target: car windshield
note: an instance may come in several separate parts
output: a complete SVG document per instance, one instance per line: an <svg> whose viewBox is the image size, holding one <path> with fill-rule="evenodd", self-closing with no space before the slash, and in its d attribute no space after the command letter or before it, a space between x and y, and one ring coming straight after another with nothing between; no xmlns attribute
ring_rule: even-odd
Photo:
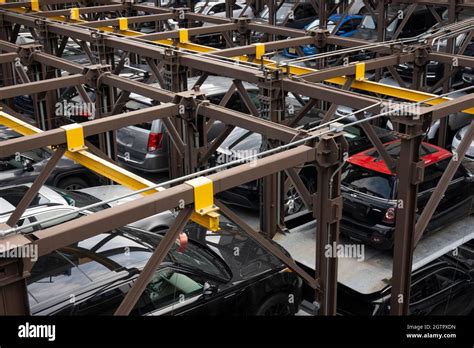
<svg viewBox="0 0 474 348"><path fill-rule="evenodd" d="M362 20L360 26L361 29L367 29L372 30L376 29L376 25L374 20L372 16L370 15L365 15Z"/></svg>
<svg viewBox="0 0 474 348"><path fill-rule="evenodd" d="M277 21L281 21L285 20L289 13L292 8L292 6L293 5L289 4L291 6L286 6L284 3L278 10L276 14L276 19ZM269 18L269 11L267 7L266 9L265 7L264 12L261 17L264 19L268 20Z"/></svg>
<svg viewBox="0 0 474 348"><path fill-rule="evenodd" d="M314 30L319 28L319 23L320 23L319 19L316 19L316 20L309 24L307 28L307 30ZM335 26L335 24L333 21L329 20L327 23L327 30L330 32L332 32Z"/></svg>
<svg viewBox="0 0 474 348"><path fill-rule="evenodd" d="M387 175L381 173L369 170L359 166L350 164L343 172L341 177L342 185L363 193L386 199L392 199L394 196L395 176Z"/></svg>
<svg viewBox="0 0 474 348"><path fill-rule="evenodd" d="M119 278L123 280L129 279L138 274L148 261L163 237L157 234L128 227L122 227L114 231L100 234L64 248L59 249L42 257L36 262L28 279L28 291L30 304L33 310L35 306L43 305L54 297L53 301L66 297L86 287L96 288L105 284L110 284ZM175 243L164 260L164 264L171 263L186 268L192 268L194 272L203 273L228 281L230 276L221 261L216 261L217 257L204 247L190 242L185 251L179 250L179 245Z"/></svg>
<svg viewBox="0 0 474 348"><path fill-rule="evenodd" d="M89 205L101 202L102 201L86 193L81 192L77 191L68 191L60 189L56 187L50 187L59 194L67 201L68 205L79 208L85 207ZM110 207L109 205L105 203L101 205L96 207L88 210L95 212L106 209Z"/></svg>
<svg viewBox="0 0 474 348"><path fill-rule="evenodd" d="M0 190L0 215L14 210L18 205L21 200L29 189L29 186L22 185L8 188ZM35 206L44 205L50 203L50 200L45 197L42 194L38 193L30 204L30 207Z"/></svg>

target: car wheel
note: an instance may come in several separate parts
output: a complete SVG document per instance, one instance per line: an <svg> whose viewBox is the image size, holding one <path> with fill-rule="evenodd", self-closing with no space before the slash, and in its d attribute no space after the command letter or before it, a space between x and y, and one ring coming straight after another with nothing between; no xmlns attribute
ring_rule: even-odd
<svg viewBox="0 0 474 348"><path fill-rule="evenodd" d="M77 190L85 188L89 187L88 186L87 182L83 179L79 177L67 177L67 178L60 180L58 184L57 183L57 187L68 191L73 190Z"/></svg>
<svg viewBox="0 0 474 348"><path fill-rule="evenodd" d="M295 185L291 185L286 193L284 204L284 208L285 216L295 214L299 212L303 209L305 205L302 198L294 186ZM310 193L313 193L315 190L315 184L314 180L311 180L307 178L302 177L302 180L305 185Z"/></svg>
<svg viewBox="0 0 474 348"><path fill-rule="evenodd" d="M285 293L279 293L272 296L267 299L260 307L256 313L257 316L290 316L295 314L294 306L289 300L289 295Z"/></svg>

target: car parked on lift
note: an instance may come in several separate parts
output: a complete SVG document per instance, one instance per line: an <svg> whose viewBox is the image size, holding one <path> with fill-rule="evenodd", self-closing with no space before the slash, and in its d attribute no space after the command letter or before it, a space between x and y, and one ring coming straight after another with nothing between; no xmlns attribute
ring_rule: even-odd
<svg viewBox="0 0 474 348"><path fill-rule="evenodd" d="M284 24L285 27L298 29L302 29L317 18L316 10L310 2L306 2L300 1L295 8L295 3L284 2L279 6L275 16L276 21L275 25L280 26ZM267 6L265 6L258 16L255 22L260 23L269 23L269 10ZM263 33L258 33L255 38L263 37ZM288 18L288 21L284 21Z"/></svg>
<svg viewBox="0 0 474 348"><path fill-rule="evenodd" d="M215 155L211 161L214 164L221 164L235 160L245 158L245 157L262 151L264 144L262 135L237 127L236 127L217 150ZM225 202L240 206L258 209L259 205L260 185L259 181L253 181L220 193L219 196ZM357 126L347 126L344 131L344 135L349 145L349 154L357 153L371 146L371 142L366 136L361 127ZM285 215L290 215L300 212L304 207L304 203L301 197L292 184L284 196L284 205ZM316 190L316 178L317 174L314 165L305 165L300 172L300 176L307 189L313 194ZM322 114L308 115L300 122L300 128L307 129L320 124ZM382 142L387 142L396 139L391 131L373 125L374 131ZM350 122L350 120L345 120L345 122ZM333 123L336 127L338 123Z"/></svg>
<svg viewBox="0 0 474 348"><path fill-rule="evenodd" d="M342 173L341 188L344 203L340 231L354 240L366 243L380 249L389 249L393 247L397 204L398 178L396 174L390 172L377 150L373 148L352 156L347 160L348 164ZM461 164L448 186L446 191L426 229L426 233L430 233L459 219L468 216L474 212L473 200L474 192L474 175ZM445 149L423 142L420 149L420 155L425 164L424 179L419 185L417 205L417 218L421 214L453 154ZM400 140L383 144L391 157L397 160L400 154Z"/></svg>
<svg viewBox="0 0 474 348"><path fill-rule="evenodd" d="M346 15L341 19L342 15L336 14L332 15L328 18L327 27L328 31L332 33L333 31L337 36L346 37L351 36L357 31L360 24L362 20L363 16L357 15ZM300 47L301 51L303 52L305 56L313 55L317 53L317 48L313 45L305 45ZM285 57L294 58L300 57L299 56L296 48L285 48L282 53ZM316 19L304 28L306 31L310 31L315 30L319 28L319 19ZM335 31L335 27L337 23L339 28Z"/></svg>
<svg viewBox="0 0 474 348"><path fill-rule="evenodd" d="M17 185L34 181L39 175L52 155L52 151L46 148L39 148L32 150L15 154L5 158L0 158L0 183L2 186L15 184ZM57 164L47 179L46 184L58 187L67 190L79 189L91 186L99 185L101 182L98 176L86 168L64 157L62 157ZM7 128L0 126L0 145L2 140L6 140L20 137L19 134Z"/></svg>
<svg viewBox="0 0 474 348"><path fill-rule="evenodd" d="M156 270L130 315L229 315L233 316L252 315L293 315L299 309L302 281L294 272L290 272L280 261L251 239L238 227L222 218L219 239L194 223L189 223L183 230L190 237L186 248L176 242L162 263ZM138 276L162 239L162 235L130 227L121 227L84 240L41 257L36 262L27 281L31 315L112 315L135 282ZM73 294L76 301L69 301ZM237 247L241 252L234 254Z"/></svg>
<svg viewBox="0 0 474 348"><path fill-rule="evenodd" d="M428 8L424 7L420 7L414 11L401 31L398 38L411 38L422 34L438 22L436 19ZM370 41L376 41L378 37L377 26L377 22L371 14L365 14L358 29L351 37L358 39L362 39ZM389 10L387 16L388 26L385 27L386 40L391 40L393 36L402 23L403 19L400 15L399 11L402 11L402 8L393 6ZM435 11L441 16L444 10L442 7L435 7Z"/></svg>
<svg viewBox="0 0 474 348"><path fill-rule="evenodd" d="M427 84L432 85L441 80L444 75L444 64L434 61L430 61L426 64L425 71L425 75ZM465 33L461 33L453 38L454 40L454 53L458 54L461 47L467 45L462 55L473 57L474 55L474 41ZM395 65L395 69L404 80L412 81L414 73L413 70L413 63L408 62L401 64ZM459 83L462 78L467 84L469 79L469 67L463 70L459 69L452 77L452 84ZM448 39L439 39L431 48L431 52L438 53L447 53ZM457 14L457 21L470 20L474 15L474 10L465 8ZM422 36L428 37L427 38L443 29L443 24L437 23ZM443 19L448 21L447 10L443 14ZM467 75L463 79L463 71ZM469 26L467 22L465 26ZM448 30L446 34L450 34ZM469 43L465 41L469 39Z"/></svg>
<svg viewBox="0 0 474 348"><path fill-rule="evenodd" d="M141 195L137 194L127 197L122 196L132 193L132 190L120 185L106 185L87 188L79 190L65 190L55 187L43 185L40 189L28 208L34 208L40 211L42 206L47 210L51 207L56 207L65 210L61 206L78 210L93 205L97 205L97 207L88 209L83 213L95 212L132 201L141 197ZM0 192L0 215L4 215L11 212L15 209L30 187L31 183L18 185L1 187ZM170 211L166 211L129 224L130 226L147 230L153 232L159 232L168 229L175 219L175 214ZM104 200L113 200L112 202L103 202ZM28 216L28 210L24 217Z"/></svg>
<svg viewBox="0 0 474 348"><path fill-rule="evenodd" d="M413 272L411 280L409 312L410 315L469 315L474 308L474 269L473 265L462 261L452 256L446 255ZM391 285L387 286L382 290L372 294L362 294L344 285L339 283L337 301L338 306L337 311L339 315L388 315L390 311Z"/></svg>
<svg viewBox="0 0 474 348"><path fill-rule="evenodd" d="M465 136L468 130L469 126L470 125L468 125L459 130L455 135L453 139L452 146L452 150L457 150L459 146L460 143ZM473 140L470 145L465 155L466 160L474 161L474 140Z"/></svg>
<svg viewBox="0 0 474 348"><path fill-rule="evenodd" d="M146 172L163 172L168 170L169 164L169 153L170 143L169 136L161 120L153 120L155 121L127 127L117 130L116 134L118 154L117 155L118 161L122 164ZM232 79L215 76L209 76L201 86L200 90L206 94L206 98L212 103L219 104L222 99L228 90L232 85ZM136 110L145 108L152 105L152 100L136 94L132 93L130 97L130 101L125 104L125 110ZM249 112L240 96L235 92L228 102L227 107L234 110L247 113ZM209 131L207 140L211 141L224 129L224 125L216 121ZM255 103L258 103L258 86L246 83L242 83ZM197 78L190 78L188 81L188 87L190 90L196 81L197 83Z"/></svg>

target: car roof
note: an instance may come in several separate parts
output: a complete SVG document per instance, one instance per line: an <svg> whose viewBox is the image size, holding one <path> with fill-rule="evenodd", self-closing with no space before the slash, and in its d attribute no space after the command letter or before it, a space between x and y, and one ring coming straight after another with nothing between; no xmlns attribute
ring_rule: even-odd
<svg viewBox="0 0 474 348"><path fill-rule="evenodd" d="M30 183L24 183L26 184L8 186L0 189L0 214L5 214L13 211L16 207L16 205L26 192L30 188L32 184ZM39 203L35 206L58 205L68 205L67 201L59 194L47 186L42 186L38 194L42 196L42 203ZM29 209L34 207L35 202L32 202L33 205L30 205Z"/></svg>
<svg viewBox="0 0 474 348"><path fill-rule="evenodd" d="M355 165L374 171L385 174L395 175L395 173L391 172L382 159L375 147L349 157L348 162ZM451 157L452 153L442 148L426 142L423 142L421 146L420 154L426 166L428 166ZM400 148L401 140L396 140L383 144L392 158L397 159L400 153Z"/></svg>

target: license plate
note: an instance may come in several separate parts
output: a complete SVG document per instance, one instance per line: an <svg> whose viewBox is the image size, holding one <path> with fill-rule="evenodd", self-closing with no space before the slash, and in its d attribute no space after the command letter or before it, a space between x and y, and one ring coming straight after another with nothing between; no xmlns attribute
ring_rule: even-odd
<svg viewBox="0 0 474 348"><path fill-rule="evenodd" d="M294 48L289 48L288 50L290 54L296 54L296 49Z"/></svg>

